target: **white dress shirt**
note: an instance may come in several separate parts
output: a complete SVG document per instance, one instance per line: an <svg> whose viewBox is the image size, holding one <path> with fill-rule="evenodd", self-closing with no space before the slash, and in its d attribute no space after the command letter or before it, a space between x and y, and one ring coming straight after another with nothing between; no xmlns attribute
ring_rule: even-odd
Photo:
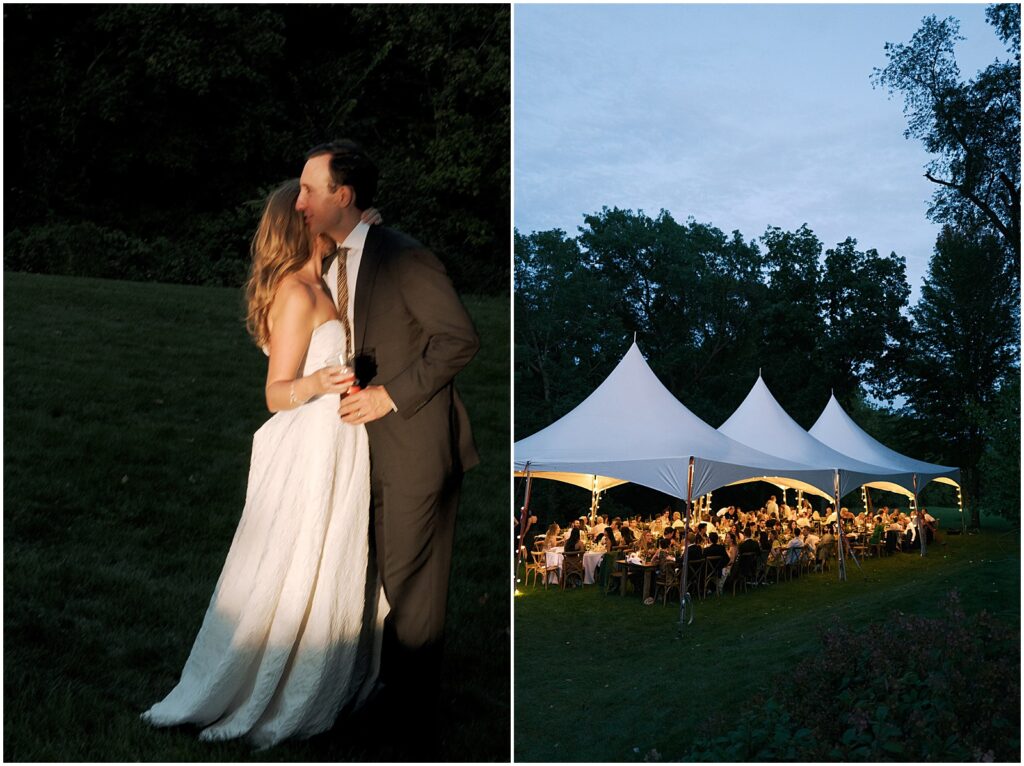
<svg viewBox="0 0 1024 766"><path fill-rule="evenodd" d="M348 323L354 335L354 306L356 286L361 259L367 234L370 228L369 224L360 220L338 248L348 248L346 267L347 271L348 293L348 305L347 309ZM326 276L327 284L336 303L338 298L336 293L337 285L337 269L338 259L334 258ZM353 350L357 350L356 338L350 339Z"/></svg>
<svg viewBox="0 0 1024 766"><path fill-rule="evenodd" d="M357 279L367 235L370 229L370 225L363 221L359 221L343 242L339 246L339 248L348 248L346 264L346 274L348 286L348 302L347 313L351 332L355 335L354 316L354 307ZM334 258L326 276L326 281L336 305L338 297L336 293L337 287L337 270L338 258ZM354 353L358 352L357 338L353 337L350 341L350 345ZM397 404L392 401L392 412L398 412Z"/></svg>

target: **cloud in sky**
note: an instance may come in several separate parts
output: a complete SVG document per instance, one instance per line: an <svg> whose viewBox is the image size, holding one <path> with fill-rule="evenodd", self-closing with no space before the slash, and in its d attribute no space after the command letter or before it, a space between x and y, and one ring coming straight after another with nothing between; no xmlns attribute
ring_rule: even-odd
<svg viewBox="0 0 1024 766"><path fill-rule="evenodd" d="M828 247L852 235L862 247L896 252L908 259L908 278L916 296L939 228L924 217L933 187L922 175L928 156L918 142L903 139L902 101L870 86L871 68L885 66L884 42L908 42L926 14L955 15L967 40L957 48L961 69L968 76L1005 52L978 5L752 5L519 5L515 12L515 225L522 232L558 228L574 233L585 215L604 206L641 209L652 215L665 208L681 221L690 216L728 231L739 229L747 239L759 237L770 224L792 230L805 222Z"/></svg>

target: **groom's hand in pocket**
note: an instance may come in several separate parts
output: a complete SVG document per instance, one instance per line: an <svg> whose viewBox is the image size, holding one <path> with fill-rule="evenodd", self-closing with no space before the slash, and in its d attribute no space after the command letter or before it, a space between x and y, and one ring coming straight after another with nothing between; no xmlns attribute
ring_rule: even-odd
<svg viewBox="0 0 1024 766"><path fill-rule="evenodd" d="M384 387L379 385L371 385L357 392L349 394L342 398L339 410L339 414L343 422L354 425L363 424L377 420L395 410L394 404Z"/></svg>

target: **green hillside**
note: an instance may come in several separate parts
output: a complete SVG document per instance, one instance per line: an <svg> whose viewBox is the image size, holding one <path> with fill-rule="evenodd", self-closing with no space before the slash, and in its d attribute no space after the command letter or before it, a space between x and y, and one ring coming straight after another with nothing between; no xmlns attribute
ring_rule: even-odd
<svg viewBox="0 0 1024 766"><path fill-rule="evenodd" d="M200 744L192 730L153 731L139 722L138 714L165 695L177 680L205 610L243 506L253 432L269 417L262 400L266 360L244 332L240 290L4 273L4 392L5 760L191 761L252 760L322 761L387 759L387 748L365 731L345 731L343 720L327 735L257 753L240 743ZM469 410L483 463L466 476L455 547L441 715L447 757L462 760L506 760L509 740L509 618L507 509L509 449L509 314L507 298L466 298L482 339L481 353L456 380Z"/></svg>

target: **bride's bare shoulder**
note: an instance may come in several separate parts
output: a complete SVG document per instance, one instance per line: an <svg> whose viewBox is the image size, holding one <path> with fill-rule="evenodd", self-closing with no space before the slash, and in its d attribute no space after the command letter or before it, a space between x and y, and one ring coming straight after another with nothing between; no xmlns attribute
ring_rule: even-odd
<svg viewBox="0 0 1024 766"><path fill-rule="evenodd" d="M315 288L295 275L286 275L280 282L274 294L271 304L268 318L271 326L278 320L286 316L295 318L311 316L316 306Z"/></svg>

